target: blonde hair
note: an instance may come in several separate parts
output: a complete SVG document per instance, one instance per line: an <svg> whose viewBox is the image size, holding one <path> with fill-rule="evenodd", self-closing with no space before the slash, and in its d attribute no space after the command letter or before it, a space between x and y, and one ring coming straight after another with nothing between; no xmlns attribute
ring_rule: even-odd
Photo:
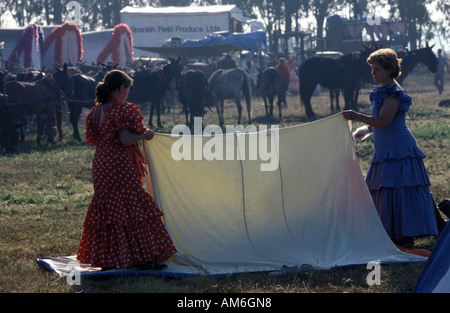
<svg viewBox="0 0 450 313"><path fill-rule="evenodd" d="M382 67L387 70L392 70L391 77L395 79L401 75L401 65L402 59L397 57L397 55L395 51L389 48L384 48L374 51L376 52L371 53L367 59L367 63L370 64L377 62Z"/></svg>

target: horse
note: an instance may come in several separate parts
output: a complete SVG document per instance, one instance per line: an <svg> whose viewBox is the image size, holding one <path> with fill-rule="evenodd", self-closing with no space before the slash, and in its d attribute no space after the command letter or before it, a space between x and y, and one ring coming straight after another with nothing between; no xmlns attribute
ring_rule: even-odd
<svg viewBox="0 0 450 313"><path fill-rule="evenodd" d="M42 78L34 82L21 82L13 80L5 84L5 92L8 96L6 102L6 106L13 116L19 117L23 114L37 114L38 120L38 125L37 144L40 145L41 143L40 139L44 130L44 119L46 122L48 132L47 137L48 142L54 143L54 137L52 131L56 125L60 141L63 137L62 128L62 117L61 90L66 97L73 91L73 80L69 75L65 64L63 69L57 68L56 74L49 74Z"/></svg>
<svg viewBox="0 0 450 313"><path fill-rule="evenodd" d="M150 115L148 125L153 128L153 116L156 109L158 127L162 128L160 117L161 113L161 100L163 99L165 92L169 87L172 79L178 80L182 74L183 67L180 63L180 58L176 59L170 58L170 62L157 71L153 72L149 70L144 70L136 72L133 78L134 82L130 89L128 97L128 101L132 102L136 104L141 104L151 102Z"/></svg>
<svg viewBox="0 0 450 313"><path fill-rule="evenodd" d="M275 67L269 67L259 72L257 83L257 91L258 95L262 96L264 101L266 116L273 116L273 104L275 96L277 96L277 103L279 110L279 120L281 121L282 116L281 111L281 99L283 99L282 93L281 78L281 74ZM271 108L267 107L269 102L270 107Z"/></svg>
<svg viewBox="0 0 450 313"><path fill-rule="evenodd" d="M13 154L17 152L20 138L20 132L19 130L22 126L20 120L15 119L6 107L5 103L7 96L0 93L0 153L5 155L9 155Z"/></svg>
<svg viewBox="0 0 450 313"><path fill-rule="evenodd" d="M401 75L396 79L399 84L402 84L409 74L417 64L422 63L426 65L428 69L431 73L435 73L437 70L437 59L435 55L432 50L433 46L429 47L428 41L425 48L415 49L417 50L408 51L403 49L396 52L398 57L398 58L402 59L401 66ZM333 99L337 100L336 101L336 106L339 110L339 95L340 89L330 90L330 106L333 110ZM362 83L374 83L372 76L365 76ZM355 96L355 104L357 101L359 91L358 87Z"/></svg>
<svg viewBox="0 0 450 313"><path fill-rule="evenodd" d="M188 69L194 69L202 71L207 79L212 75L212 73L218 69L232 69L238 67L238 63L230 53L226 53L221 56L216 58L213 63L209 64L203 63L190 63L186 65L187 70Z"/></svg>
<svg viewBox="0 0 450 313"><path fill-rule="evenodd" d="M317 84L330 89L342 89L344 93L345 105L346 110L347 109L356 107L355 98L355 94L361 86L364 78L371 73L370 67L366 62L368 55L376 49L364 46L363 50L344 55L338 59L332 59L324 57L312 57L304 61L299 68L299 90L300 102L305 108L305 112L309 120L315 120L316 116L311 106L311 98Z"/></svg>
<svg viewBox="0 0 450 313"><path fill-rule="evenodd" d="M179 87L179 91L178 93L180 102L182 103L186 118L186 125L191 128L193 127L194 117L203 117L205 113L205 106L209 104L209 100L208 89L209 85L208 81L202 71L198 70L188 70L182 75ZM190 121L188 120L190 115Z"/></svg>
<svg viewBox="0 0 450 313"><path fill-rule="evenodd" d="M410 51L401 50L397 52L398 57L402 59L401 66L401 75L397 79L397 81L400 85L417 64L421 63L425 64L431 73L436 73L438 68L438 62L436 56L431 49L435 46L433 44L430 48L427 41L426 47Z"/></svg>
<svg viewBox="0 0 450 313"><path fill-rule="evenodd" d="M209 79L209 87L208 91L211 97L211 101L215 104L217 110L220 126L224 125L224 101L227 99L234 99L238 110L238 124L241 124L242 107L240 99L242 91L245 98L248 115L248 123L252 124L251 109L251 95L250 78L247 72L238 66L237 68L225 70L223 69L219 69L214 72Z"/></svg>
<svg viewBox="0 0 450 313"><path fill-rule="evenodd" d="M81 141L81 139L78 128L78 124L79 118L82 112L83 108L91 109L95 104L95 97L96 95L95 90L97 85L103 78L106 73L102 70L99 70L96 75L92 77L86 74L76 74L72 76L74 87L74 91L67 100L69 110L69 114L70 122L72 126L73 130L73 139Z"/></svg>

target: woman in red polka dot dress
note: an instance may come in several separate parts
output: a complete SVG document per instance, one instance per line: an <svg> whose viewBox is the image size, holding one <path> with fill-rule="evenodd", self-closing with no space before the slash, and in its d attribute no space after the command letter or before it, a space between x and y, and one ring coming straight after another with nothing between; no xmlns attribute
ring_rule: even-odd
<svg viewBox="0 0 450 313"><path fill-rule="evenodd" d="M114 70L107 73L103 81L99 83L96 89L96 105L85 119L86 143L96 145L96 150L92 165L94 194L88 210L84 224L84 230L77 256L78 261L103 269L135 267L158 270L166 267L162 263L170 258L176 251L161 219L163 214L149 194L144 190L143 183L144 173L143 158L137 143L143 139L152 140L154 132L144 127L143 118L139 111L139 107L126 101L132 80L125 72Z"/></svg>

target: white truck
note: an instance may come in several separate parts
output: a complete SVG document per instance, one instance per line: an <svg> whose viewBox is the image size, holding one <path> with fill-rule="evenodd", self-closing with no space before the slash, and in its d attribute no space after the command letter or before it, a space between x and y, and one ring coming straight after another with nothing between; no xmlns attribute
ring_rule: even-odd
<svg viewBox="0 0 450 313"><path fill-rule="evenodd" d="M139 48L161 47L169 43L175 38L182 41L185 40L202 39L208 35L215 32L242 32L247 19L243 15L241 10L235 5L213 5L209 6L169 7L149 7L137 8L128 6L123 8L120 13L121 17L121 23L127 24L132 33L133 39L134 57L149 56L155 56L154 54Z"/></svg>

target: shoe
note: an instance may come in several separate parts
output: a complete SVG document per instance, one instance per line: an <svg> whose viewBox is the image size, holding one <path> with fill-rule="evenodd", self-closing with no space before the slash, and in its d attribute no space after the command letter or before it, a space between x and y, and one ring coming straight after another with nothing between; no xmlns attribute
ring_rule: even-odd
<svg viewBox="0 0 450 313"><path fill-rule="evenodd" d="M438 206L439 210L445 214L449 219L450 217L450 199L446 199L444 200L438 204Z"/></svg>
<svg viewBox="0 0 450 313"><path fill-rule="evenodd" d="M409 249L414 248L414 237L404 237L400 239L394 239L392 240L394 243L395 244L402 247L402 248L406 248Z"/></svg>

